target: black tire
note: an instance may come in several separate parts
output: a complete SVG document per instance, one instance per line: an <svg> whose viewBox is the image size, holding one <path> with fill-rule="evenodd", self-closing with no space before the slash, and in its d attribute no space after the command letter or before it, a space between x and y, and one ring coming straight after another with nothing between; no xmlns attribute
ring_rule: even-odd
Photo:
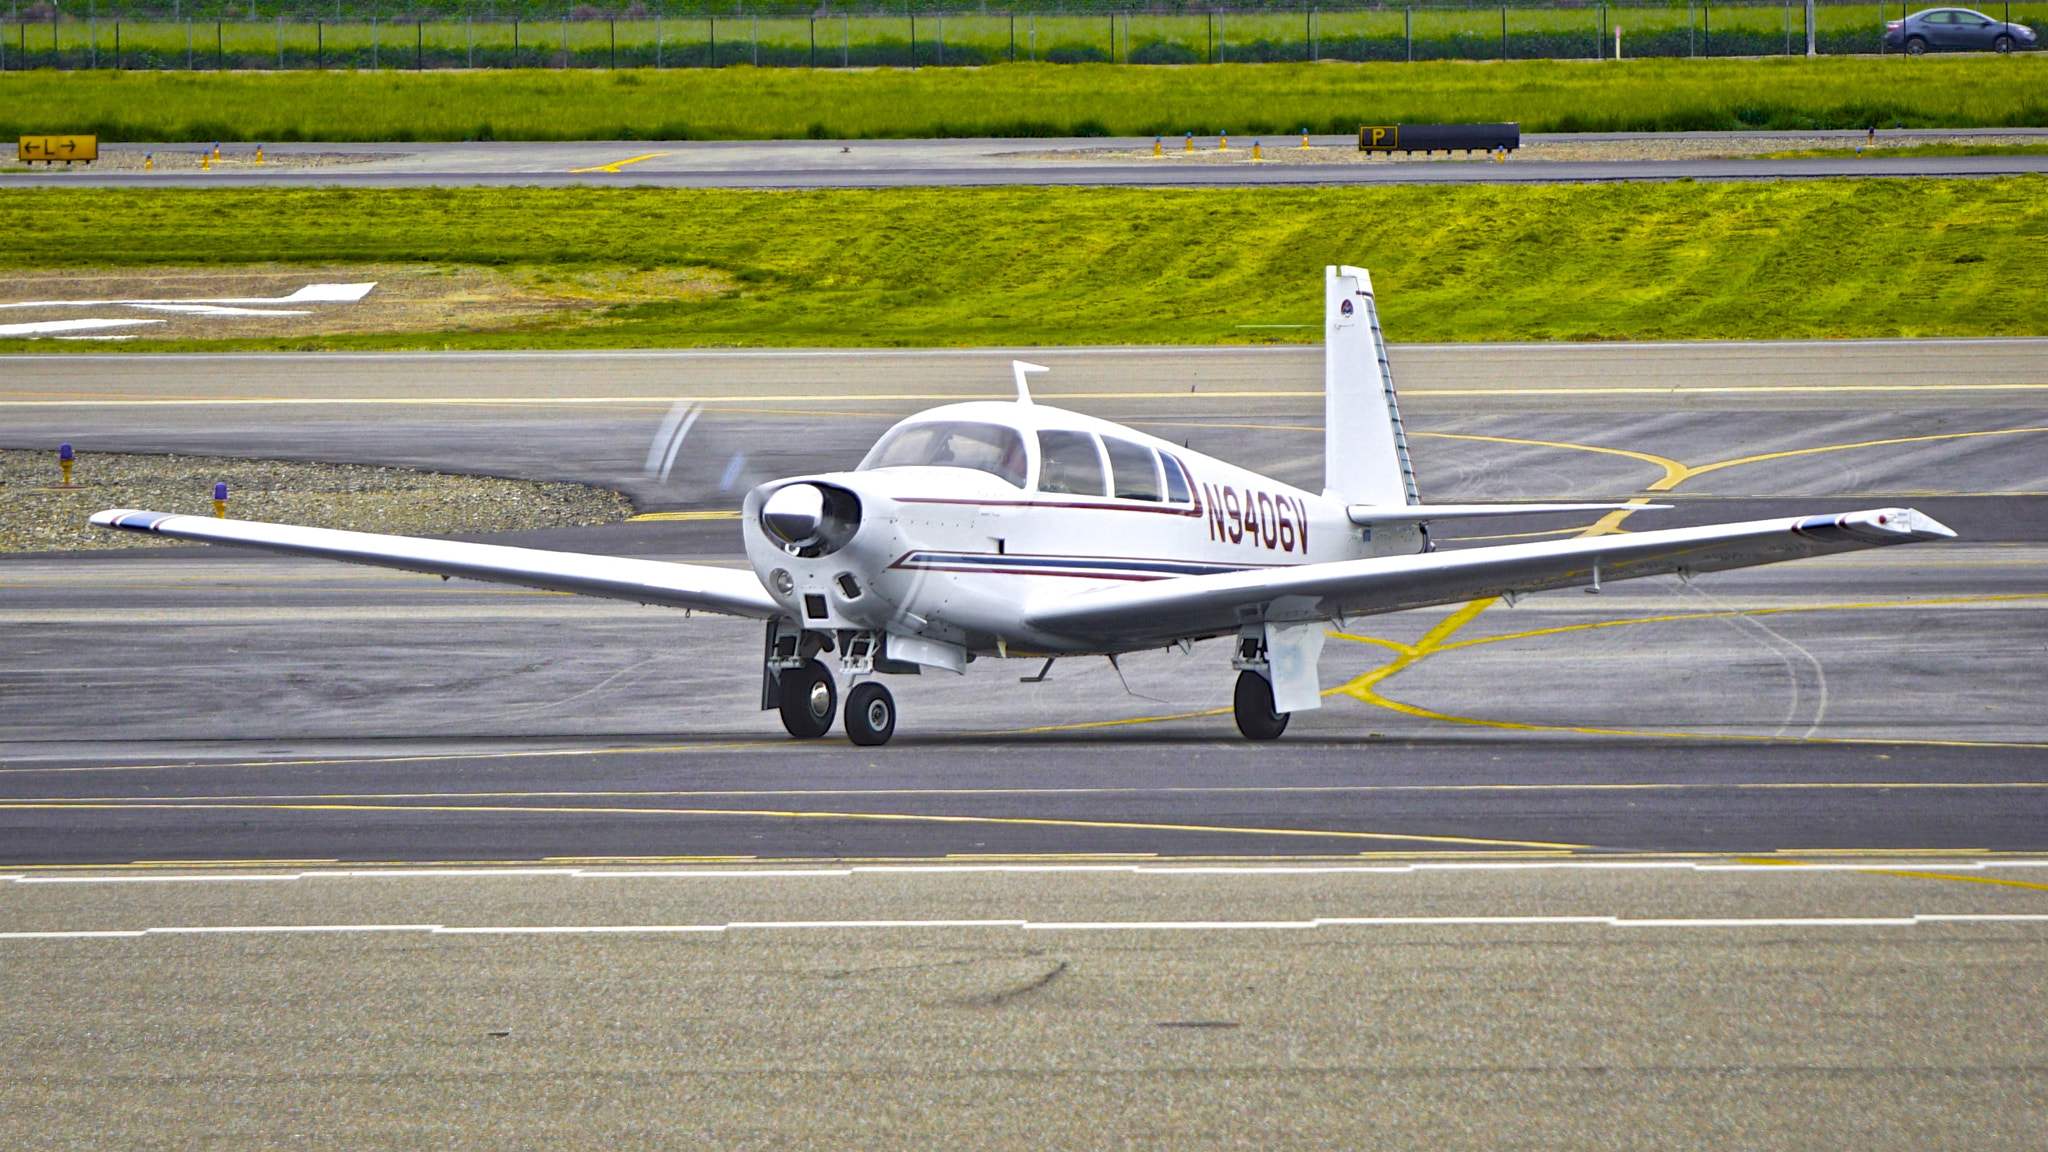
<svg viewBox="0 0 2048 1152"><path fill-rule="evenodd" d="M1265 677L1248 669L1240 673L1234 693L1234 717L1241 734L1249 740L1262 741L1277 739L1288 726L1290 715L1275 711L1271 684Z"/></svg>
<svg viewBox="0 0 2048 1152"><path fill-rule="evenodd" d="M813 739L823 736L832 724L837 702L836 687L829 672L821 662L814 659L799 667L784 670L779 674L780 712L785 727L791 736L801 739Z"/></svg>
<svg viewBox="0 0 2048 1152"><path fill-rule="evenodd" d="M1904 50L1907 55L1916 56L1925 54L1929 48L1926 40L1917 36L1909 38L1905 41Z"/></svg>
<svg viewBox="0 0 2048 1152"><path fill-rule="evenodd" d="M2008 35L2001 35L1994 40L1993 50L2000 54L2008 54L2013 51L2015 44L2013 38Z"/></svg>
<svg viewBox="0 0 2048 1152"><path fill-rule="evenodd" d="M854 744L864 746L879 746L888 742L893 734L896 718L896 710L892 695L886 687L873 681L865 681L849 689L846 700L843 723L846 735Z"/></svg>

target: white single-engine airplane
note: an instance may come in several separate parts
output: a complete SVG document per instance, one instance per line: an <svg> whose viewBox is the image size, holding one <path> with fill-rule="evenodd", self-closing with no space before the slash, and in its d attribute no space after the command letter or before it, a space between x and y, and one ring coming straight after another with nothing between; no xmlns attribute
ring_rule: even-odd
<svg viewBox="0 0 2048 1152"><path fill-rule="evenodd" d="M966 402L923 411L891 427L855 470L781 479L746 496L741 527L753 571L129 510L100 511L93 524L175 537L766 620L762 701L796 738L823 736L838 710L834 677L818 656L832 652L849 680L843 726L855 744L880 745L894 734L896 704L874 675L962 670L975 657L1109 655L1227 636L1237 678L1234 713L1240 732L1254 741L1278 738L1292 713L1320 707L1317 661L1330 620L1661 574L1699 573L1956 535L1923 513L1897 508L1433 552L1428 524L1473 517L1668 507L1633 504L1426 505L1419 500L1367 272L1350 267L1326 269L1326 478L1317 495L1119 425L1030 401L1025 374L1045 368L1015 362L1016 402Z"/></svg>

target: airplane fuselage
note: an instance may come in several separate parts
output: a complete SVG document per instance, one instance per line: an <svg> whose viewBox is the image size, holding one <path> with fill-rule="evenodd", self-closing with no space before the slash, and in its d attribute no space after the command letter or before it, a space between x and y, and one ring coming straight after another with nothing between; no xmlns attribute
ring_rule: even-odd
<svg viewBox="0 0 2048 1152"><path fill-rule="evenodd" d="M1093 586L1420 552L1424 538L1412 524L1375 530L1352 524L1342 503L1114 423L1043 405L979 402L928 410L899 423L880 443L919 425L969 424L1014 430L1027 453L1021 477L955 465L875 465L874 455L860 469L784 479L750 493L742 519L748 555L763 585L806 629L861 630L924 638L978 653L1093 653L1105 651L1100 641L1041 632L1024 624L1025 607L1041 596L1063 596ZM857 525L843 542L824 549L793 547L762 520L764 505L777 490L805 484L852 494L858 506ZM1053 481L1040 433L1094 438L1107 461L1098 492L1074 491L1075 483ZM1143 462L1131 449L1153 454L1158 483L1121 485L1118 463Z"/></svg>

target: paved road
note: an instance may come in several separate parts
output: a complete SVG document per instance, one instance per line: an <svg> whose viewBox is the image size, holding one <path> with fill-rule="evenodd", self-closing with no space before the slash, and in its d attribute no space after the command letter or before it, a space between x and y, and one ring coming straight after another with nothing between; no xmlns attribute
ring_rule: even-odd
<svg viewBox="0 0 2048 1152"><path fill-rule="evenodd" d="M1660 523L1911 501L1956 524L1964 541L1495 606L1354 621L1325 651L1324 683L1345 688L1273 746L1249 747L1231 733L1221 651L1068 662L1031 687L1016 662L978 661L965 676L898 679L904 726L887 749L787 741L754 705L753 626L602 602L196 548L0 559L0 1019L13 1058L0 1075L0 1144L60 1148L318 1145L477 1147L1785 1148L2033 1148L2048 1114L2042 1016L2048 799L2041 665L2048 652L2048 361L2042 341L1397 349L1424 490L1434 498L1660 493L1680 505ZM1001 392L1005 353L36 358L8 360L0 444L195 451L356 459L620 484L645 507L711 515L524 536L527 543L734 563L737 490L775 472L848 463L887 421L941 397ZM1042 350L1041 393L1309 482L1321 451L1313 349ZM668 484L644 475L647 446L678 396L707 404Z"/></svg>
<svg viewBox="0 0 2048 1152"><path fill-rule="evenodd" d="M0 1021L12 1055L0 1077L0 1143L46 1148L171 1147L527 1148L558 1147L1496 1149L2035 1149L2048 1115L2048 947L2043 862L1946 858L1794 866L1714 861L1501 862L1167 866L694 869L351 873L258 869L0 875Z"/></svg>
<svg viewBox="0 0 2048 1152"><path fill-rule="evenodd" d="M1867 158L1527 161L1492 162L1474 159L1356 164L1217 163L1168 155L1157 160L1102 157L1106 150L1144 150L1150 138L948 140L348 144L272 144L265 151L272 160L303 154L365 158L347 163L309 166L232 164L209 171L88 168L0 175L0 186L202 187L207 186L557 186L583 184L774 189L1025 185L1193 187L1564 183L1661 180L1764 180L1859 176L1996 176L2048 171L2048 156L1921 157L1874 154ZM118 145L123 152L197 152L201 145ZM1639 134L1581 135L1573 140L1641 139ZM1316 145L1344 146L1352 137L1314 137ZM1840 146L1853 147L1862 134L1843 132ZM1530 143L1566 139L1531 135Z"/></svg>
<svg viewBox="0 0 2048 1152"><path fill-rule="evenodd" d="M1955 525L1965 540L1677 583L1650 581L1490 608L1460 622L1439 611L1362 621L1326 651L1324 683L1348 688L1271 750L1236 744L1227 720L1228 663L1209 649L1059 665L1048 683L1023 687L1017 663L977 662L968 675L899 681L906 720L886 753L787 743L755 705L752 626L603 603L198 549L85 559L17 558L0 563L0 679L14 712L0 785L8 860L38 863L210 858L537 859L552 856L887 856L982 852L1305 853L1568 846L1567 851L2040 848L2038 663L2048 638L2042 341L1396 350L1424 491L1439 499L1669 494L1662 525L1912 502ZM978 352L466 357L24 358L10 379L8 443L357 459L619 484L647 507L711 515L515 537L531 544L737 563L731 509L746 484L799 469L849 464L886 423L937 398L999 391L1004 355ZM1060 351L1040 391L1309 483L1320 465L1313 349ZM668 484L644 475L648 443L677 395L710 401ZM1473 533L1543 533L1556 525L1504 523Z"/></svg>

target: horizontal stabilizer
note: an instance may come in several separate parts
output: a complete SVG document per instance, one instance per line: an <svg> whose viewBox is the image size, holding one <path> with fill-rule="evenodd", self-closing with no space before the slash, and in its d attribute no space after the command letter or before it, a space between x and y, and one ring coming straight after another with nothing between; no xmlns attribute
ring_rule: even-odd
<svg viewBox="0 0 2048 1152"><path fill-rule="evenodd" d="M1540 514L1555 514L1621 510L1664 510L1673 506L1664 504L1595 503L1529 503L1531 504L1349 505L1347 515L1355 525L1417 523L1445 520Z"/></svg>
<svg viewBox="0 0 2048 1152"><path fill-rule="evenodd" d="M785 614L750 571L648 560L316 528L209 517L117 509L92 514L93 525L202 542L242 546L276 552L564 592L763 619Z"/></svg>

